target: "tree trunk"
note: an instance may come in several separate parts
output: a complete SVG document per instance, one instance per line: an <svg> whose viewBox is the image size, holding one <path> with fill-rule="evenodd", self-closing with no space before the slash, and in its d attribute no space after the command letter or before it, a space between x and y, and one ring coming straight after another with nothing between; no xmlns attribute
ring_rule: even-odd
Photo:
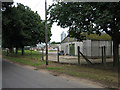
<svg viewBox="0 0 120 90"><path fill-rule="evenodd" d="M118 67L119 61L119 43L117 39L113 39L113 65L114 67Z"/></svg>
<svg viewBox="0 0 120 90"><path fill-rule="evenodd" d="M22 48L22 55L24 55L24 45Z"/></svg>
<svg viewBox="0 0 120 90"><path fill-rule="evenodd" d="M13 53L13 48L11 47L10 49L9 47L10 53Z"/></svg>
<svg viewBox="0 0 120 90"><path fill-rule="evenodd" d="M16 54L18 54L18 47L16 47Z"/></svg>

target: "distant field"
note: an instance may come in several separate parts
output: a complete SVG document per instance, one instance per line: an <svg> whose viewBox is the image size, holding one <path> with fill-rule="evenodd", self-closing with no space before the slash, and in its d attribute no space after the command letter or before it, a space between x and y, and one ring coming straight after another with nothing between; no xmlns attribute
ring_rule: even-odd
<svg viewBox="0 0 120 90"><path fill-rule="evenodd" d="M49 52L57 52L57 50L49 50Z"/></svg>

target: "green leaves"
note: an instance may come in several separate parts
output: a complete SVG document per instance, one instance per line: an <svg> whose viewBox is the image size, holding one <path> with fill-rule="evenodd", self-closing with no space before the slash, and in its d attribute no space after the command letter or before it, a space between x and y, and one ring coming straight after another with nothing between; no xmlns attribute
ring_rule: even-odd
<svg viewBox="0 0 120 90"><path fill-rule="evenodd" d="M18 3L16 7L5 3L2 5L7 9L4 9L3 14L3 47L17 47L30 46L35 45L40 42L45 42L45 23L41 18L37 12L32 11L29 7L25 6L22 4ZM51 25L48 25L49 32L48 33L48 40L50 40L51 33L50 28L51 30Z"/></svg>
<svg viewBox="0 0 120 90"><path fill-rule="evenodd" d="M104 31L111 36L113 36L114 33L120 33L119 31L120 29L120 25L118 25L120 22L120 16L118 12L120 12L120 3L110 3L102 2L96 3L78 2L72 3L74 2L63 3L65 2L59 2L57 5L57 3L52 5L48 10L49 10L49 16L50 14L49 21L52 23L57 22L58 24L59 25L64 28L69 27L69 34L74 37L78 39L80 39L77 37L80 37L80 33L84 32L88 32L88 34L96 32L96 33L100 35L102 30L103 31ZM120 37L120 34L117 36Z"/></svg>

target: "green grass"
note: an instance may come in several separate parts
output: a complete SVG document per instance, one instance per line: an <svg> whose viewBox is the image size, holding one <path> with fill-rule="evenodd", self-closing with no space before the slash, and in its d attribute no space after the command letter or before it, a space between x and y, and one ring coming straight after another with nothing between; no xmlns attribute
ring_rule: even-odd
<svg viewBox="0 0 120 90"><path fill-rule="evenodd" d="M49 52L57 52L57 50L49 50Z"/></svg>
<svg viewBox="0 0 120 90"><path fill-rule="evenodd" d="M60 67L46 67L46 69L51 70L62 70L64 68Z"/></svg>
<svg viewBox="0 0 120 90"><path fill-rule="evenodd" d="M17 63L25 64L33 66L37 66L45 64L45 61L40 61L36 63L34 61L33 63L31 59L31 62L30 59L25 58L27 59L22 58L18 57L20 58L16 57L5 57L7 56L3 57L12 61L19 62Z"/></svg>
<svg viewBox="0 0 120 90"><path fill-rule="evenodd" d="M61 64L57 64L58 65L53 65L53 68L52 65L47 67L46 69L48 69L50 71L58 72L60 74L61 72L61 74L63 73L71 76L85 78L83 79L88 79L100 82L101 83L107 84L109 87L117 87L118 83L118 72L116 71L112 71L112 68L111 70L98 68L95 66L88 66L80 65L82 66L76 65L69 65ZM99 66L102 67L104 66ZM53 63L55 64L57 63Z"/></svg>
<svg viewBox="0 0 120 90"><path fill-rule="evenodd" d="M109 81L107 79L109 78L110 80L114 80L113 79L117 81L118 73L117 72L107 71L106 69L102 70L104 69L99 69L94 67L80 66L72 66L74 65L67 67L67 70L65 72L73 76L81 77L85 77L98 80L104 80Z"/></svg>
<svg viewBox="0 0 120 90"><path fill-rule="evenodd" d="M18 51L18 55L14 54L9 54L9 56L5 56L6 52L4 50L3 53L3 58L9 59L9 60L17 62L23 64L25 64L33 66L37 66L45 64L45 63L46 62L41 60L42 56L41 53L40 55L38 51L32 51L32 52L28 50L25 50L25 55L21 55L21 51Z"/></svg>

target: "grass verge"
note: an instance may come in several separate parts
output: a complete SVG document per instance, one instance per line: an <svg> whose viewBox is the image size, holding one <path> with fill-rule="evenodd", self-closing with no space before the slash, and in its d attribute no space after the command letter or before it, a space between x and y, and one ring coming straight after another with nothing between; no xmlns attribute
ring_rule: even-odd
<svg viewBox="0 0 120 90"><path fill-rule="evenodd" d="M77 65L66 64L54 63L50 63L49 66L48 66L45 68L43 68L53 72L57 72L59 76L59 74L65 74L75 77L82 78L90 80L101 83L104 85L106 85L107 89L108 87L111 88L117 88L118 86L118 74L117 70L109 68L107 66L103 69L103 66L99 65L90 66L82 65L81 66ZM38 68L40 69L39 66ZM101 66L102 68L100 68Z"/></svg>
<svg viewBox="0 0 120 90"><path fill-rule="evenodd" d="M24 64L36 67L38 69L36 70L41 69L48 70L54 72L58 74L65 74L75 77L87 79L102 83L103 84L110 88L117 88L118 86L118 73L117 69L112 67L112 65L108 63L107 66L104 66L100 64L92 65L94 66L82 65L76 65L66 64L62 64L54 62L49 62L51 61L47 62L50 64L47 66L45 66L45 64L46 62L41 60L42 57L40 53L36 51L32 51L32 54L31 51L25 50L25 55L23 56L21 55L21 51L19 51L18 55L13 54L9 54L9 56L5 56L5 52L3 52L3 58L10 60L14 62L21 63L19 64Z"/></svg>
<svg viewBox="0 0 120 90"><path fill-rule="evenodd" d="M36 51L32 51L32 52L28 50L25 50L25 55L21 55L21 50L20 52L19 50L17 55L15 54L9 54L9 56L6 56L4 51L3 53L3 58L16 62L21 64L25 64L33 66L36 66L34 67L45 64L45 61L42 61L41 57L42 59L42 55L38 53L40 52Z"/></svg>

